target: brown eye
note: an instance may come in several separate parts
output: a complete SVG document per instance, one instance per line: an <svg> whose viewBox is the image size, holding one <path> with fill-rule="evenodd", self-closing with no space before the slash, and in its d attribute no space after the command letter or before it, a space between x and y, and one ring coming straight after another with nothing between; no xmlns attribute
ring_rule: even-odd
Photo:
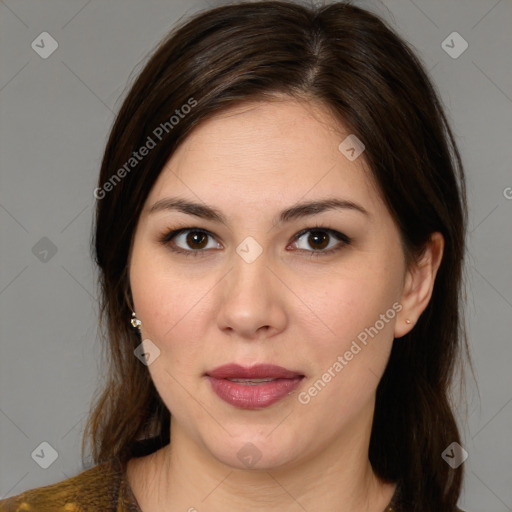
<svg viewBox="0 0 512 512"><path fill-rule="evenodd" d="M300 232L296 237L294 244L299 250L311 253L311 256L318 256L329 255L337 251L351 243L351 239L347 236L335 230L324 228L318 228L314 229L310 228ZM303 246L300 245L302 239Z"/></svg>
<svg viewBox="0 0 512 512"><path fill-rule="evenodd" d="M186 255L194 255L192 256L205 255L209 252L206 250L212 248L214 249L223 247L219 244L214 242L211 247L207 247L210 239L214 240L212 234L202 229L190 228L182 228L180 229L172 230L166 233L159 238L160 243L168 247L174 252Z"/></svg>
<svg viewBox="0 0 512 512"><path fill-rule="evenodd" d="M324 231L310 231L310 234L307 240L310 245L314 248L320 250L324 249L328 244L330 236Z"/></svg>
<svg viewBox="0 0 512 512"><path fill-rule="evenodd" d="M189 231L189 232L185 239L185 243L193 250L199 250L204 248L207 244L208 240L208 236L206 233L199 231Z"/></svg>

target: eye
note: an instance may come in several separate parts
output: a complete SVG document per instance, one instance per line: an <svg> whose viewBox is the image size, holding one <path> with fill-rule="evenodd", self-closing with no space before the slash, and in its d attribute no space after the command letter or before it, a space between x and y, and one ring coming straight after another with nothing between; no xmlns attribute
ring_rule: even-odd
<svg viewBox="0 0 512 512"><path fill-rule="evenodd" d="M213 244L217 247L208 247L208 237L213 236L208 231L198 228L181 228L167 232L160 238L160 242L165 245L169 245L170 249L174 252L187 255L186 256L192 255L197 256L205 250L203 249L222 248L221 244ZM178 243L192 248L190 249L185 249L176 244Z"/></svg>
<svg viewBox="0 0 512 512"><path fill-rule="evenodd" d="M193 256L206 255L206 249L220 249L223 247L217 241L208 246L208 238L213 236L213 234L201 228L180 228L173 230L169 230L159 237L160 243L169 247L171 251L189 256ZM348 236L336 230L319 226L303 230L294 237L292 244L296 246L303 239L313 250L302 247L298 247L299 251L305 251L311 253L311 257L315 257L329 255L338 251L345 246L349 245L352 241ZM339 243L329 244L335 240L331 239L336 239Z"/></svg>
<svg viewBox="0 0 512 512"><path fill-rule="evenodd" d="M294 243L296 245L299 240L304 239L307 245L314 248L313 252L306 248L304 249L299 247L299 250L304 250L311 252L311 256L315 257L333 254L345 246L350 244L352 240L344 234L338 231L328 228L324 228L320 226L313 228L309 228L296 235ZM333 238L337 240L337 244L330 245L330 242L333 242ZM330 248L325 248L330 246Z"/></svg>

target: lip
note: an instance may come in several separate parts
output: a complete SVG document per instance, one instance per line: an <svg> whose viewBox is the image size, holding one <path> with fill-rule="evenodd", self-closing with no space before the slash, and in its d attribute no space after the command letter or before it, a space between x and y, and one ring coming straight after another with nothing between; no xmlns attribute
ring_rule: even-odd
<svg viewBox="0 0 512 512"><path fill-rule="evenodd" d="M278 366L269 364L259 364L248 368L237 364L229 364L218 367L206 374L214 392L224 401L238 408L245 409L258 409L267 407L279 401L292 392L297 388L305 376L301 373ZM252 379L272 378L277 380L255 384L246 384L234 382L226 379Z"/></svg>
<svg viewBox="0 0 512 512"><path fill-rule="evenodd" d="M233 363L221 366L207 372L206 375L219 379L238 378L275 378L290 379L299 376L303 376L302 373L271 364L258 364L250 367L246 367Z"/></svg>

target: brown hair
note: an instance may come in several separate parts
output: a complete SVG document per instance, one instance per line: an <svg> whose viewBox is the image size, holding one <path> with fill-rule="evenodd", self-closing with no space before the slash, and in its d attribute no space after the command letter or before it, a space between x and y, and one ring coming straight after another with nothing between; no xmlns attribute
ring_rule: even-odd
<svg viewBox="0 0 512 512"><path fill-rule="evenodd" d="M303 100L320 102L367 147L363 155L398 226L409 263L419 256L434 230L442 233L446 245L430 302L412 330L393 345L389 361L378 388L368 457L376 474L384 480L399 482L409 511L440 512L454 509L461 490L463 465L453 470L440 455L452 442L461 440L448 395L457 361L460 365L463 347L469 359L463 314L463 266L467 213L463 165L437 93L418 58L382 19L367 11L340 1L318 8L285 1L241 2L211 9L181 23L157 48L128 92L110 134L101 166L93 243L101 288L101 319L110 369L89 415L82 444L82 454L89 439L96 464L115 456L124 462L134 456L148 454L169 443L170 414L154 386L146 367L132 354L141 337L130 325L131 301L127 270L129 251L141 209L162 168L181 142L200 122L248 100L271 100L278 92ZM132 162L133 153L151 140L157 144L142 159Z"/></svg>

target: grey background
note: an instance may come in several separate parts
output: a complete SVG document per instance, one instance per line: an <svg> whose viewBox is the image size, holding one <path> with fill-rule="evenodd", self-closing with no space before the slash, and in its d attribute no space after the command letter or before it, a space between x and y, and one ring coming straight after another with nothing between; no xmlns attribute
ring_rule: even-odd
<svg viewBox="0 0 512 512"><path fill-rule="evenodd" d="M0 498L68 478L83 470L80 457L80 440L89 404L99 377L101 353L97 333L96 275L89 253L94 200L93 195L106 138L127 86L148 54L179 18L220 2L192 0L8 0L0 2L0 156L1 160L0 219L1 232L0 275L1 354L0 369ZM510 0L391 0L384 5L374 2L359 3L388 19L420 55L440 91L462 153L468 179L470 209L467 323L480 397L470 372L466 375L469 409L459 411L467 453L465 486L460 505L467 511L503 512L512 510L512 402L511 355L512 307L511 236L512 188L512 76L510 62L512 46L512 4ZM58 48L47 60L40 57L30 45L45 30L58 42ZM456 30L470 45L456 60L446 53L441 43ZM58 458L44 470L31 455L45 441L57 451Z"/></svg>

